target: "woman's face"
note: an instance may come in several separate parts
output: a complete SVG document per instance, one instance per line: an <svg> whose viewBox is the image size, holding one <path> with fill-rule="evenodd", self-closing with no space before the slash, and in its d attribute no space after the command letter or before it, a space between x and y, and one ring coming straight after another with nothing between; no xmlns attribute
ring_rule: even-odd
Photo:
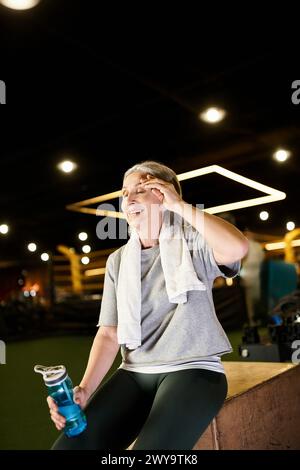
<svg viewBox="0 0 300 470"><path fill-rule="evenodd" d="M138 229L144 226L160 222L161 204L163 196L160 198L154 194L150 188L143 187L142 182L147 181L147 174L139 172L134 172L127 176L123 181L122 196L123 198L121 207L126 217L127 222L132 226Z"/></svg>

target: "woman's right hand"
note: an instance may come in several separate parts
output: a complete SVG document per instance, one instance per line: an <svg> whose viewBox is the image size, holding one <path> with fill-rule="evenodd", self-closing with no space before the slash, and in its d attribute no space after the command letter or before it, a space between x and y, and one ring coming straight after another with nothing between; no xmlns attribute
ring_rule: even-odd
<svg viewBox="0 0 300 470"><path fill-rule="evenodd" d="M58 407L56 403L52 397L48 395L47 402L49 407L51 418L55 425L58 430L62 430L65 426L66 420L64 416L58 412ZM88 395L86 390L80 386L76 386L73 391L73 399L75 403L79 405L82 409L85 407L88 400Z"/></svg>
<svg viewBox="0 0 300 470"><path fill-rule="evenodd" d="M73 399L75 403L79 405L82 409L84 409L87 403L89 396L86 389L80 386L75 386L75 387L73 390Z"/></svg>

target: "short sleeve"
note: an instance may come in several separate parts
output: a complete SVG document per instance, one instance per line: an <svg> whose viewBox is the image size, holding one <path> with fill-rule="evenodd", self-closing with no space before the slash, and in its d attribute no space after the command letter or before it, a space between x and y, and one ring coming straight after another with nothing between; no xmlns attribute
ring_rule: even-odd
<svg viewBox="0 0 300 470"><path fill-rule="evenodd" d="M107 259L106 266L106 270L105 274L103 292L100 311L99 320L97 326L117 326L118 321L117 320L117 309L116 290L114 278L113 261L112 253Z"/></svg>
<svg viewBox="0 0 300 470"><path fill-rule="evenodd" d="M209 275L214 278L221 276L225 278L233 278L239 275L241 267L241 260L238 260L233 263L225 265L220 265L216 262L212 248L205 242L206 247L204 250L204 254L207 264L209 271Z"/></svg>
<svg viewBox="0 0 300 470"><path fill-rule="evenodd" d="M233 263L226 265L218 265L215 259L214 255L213 250L209 245L201 234L194 228L190 226L187 232L187 240L189 244L189 250L196 250L201 259L208 278L210 279L214 279L221 276L225 278L233 278L237 276L240 272L241 266L241 260L238 260Z"/></svg>

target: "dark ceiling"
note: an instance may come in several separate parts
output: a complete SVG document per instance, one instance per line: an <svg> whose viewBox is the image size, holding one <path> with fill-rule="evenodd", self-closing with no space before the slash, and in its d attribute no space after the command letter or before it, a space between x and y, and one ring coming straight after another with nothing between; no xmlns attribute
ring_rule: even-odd
<svg viewBox="0 0 300 470"><path fill-rule="evenodd" d="M84 1L44 1L37 7L27 12L17 12L0 7L1 60L0 79L5 81L7 89L7 107L1 107L1 174L0 223L9 223L10 234L0 239L1 259L26 257L26 244L34 240L43 250L53 250L58 242L80 248L75 235L82 230L88 231L93 249L119 245L121 242L104 242L97 239L95 231L98 220L93 216L66 211L67 204L119 189L124 171L138 161L151 158L169 165L178 173L213 164L219 165L287 193L287 200L232 212L239 227L280 236L284 234L286 221L292 220L299 226L299 189L300 107L291 102L291 83L298 78L293 41L287 47L266 34L264 42L254 41L255 24L252 29L252 36L245 41L240 34L231 39L222 31L212 39L212 31L202 25L196 29L194 13L143 11L127 8L105 11L95 1L93 6ZM183 184L184 198L194 204L204 203L206 207L261 195L218 176L210 175ZM226 108L227 118L217 126L205 124L198 119L198 113L211 104ZM56 164L63 159L73 159L79 167L73 174L65 175L57 171ZM272 158L272 154L279 146L289 149L293 154L287 162L278 165ZM271 213L267 222L260 221L257 214L264 209Z"/></svg>

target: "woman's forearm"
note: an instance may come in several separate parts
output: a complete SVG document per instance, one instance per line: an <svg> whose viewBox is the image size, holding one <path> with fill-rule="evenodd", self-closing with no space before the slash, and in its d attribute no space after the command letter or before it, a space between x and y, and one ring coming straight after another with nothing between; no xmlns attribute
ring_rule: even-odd
<svg viewBox="0 0 300 470"><path fill-rule="evenodd" d="M234 226L221 218L205 212L183 201L174 206L174 212L178 213L201 233L209 245L213 250L216 261L220 264L224 264L231 263L242 258L247 254L248 248L248 239Z"/></svg>
<svg viewBox="0 0 300 470"><path fill-rule="evenodd" d="M99 385L111 367L119 350L120 345L114 340L108 336L102 335L98 332L95 338L90 352L87 366L83 377L80 383L80 386L86 389L89 396L91 396Z"/></svg>

